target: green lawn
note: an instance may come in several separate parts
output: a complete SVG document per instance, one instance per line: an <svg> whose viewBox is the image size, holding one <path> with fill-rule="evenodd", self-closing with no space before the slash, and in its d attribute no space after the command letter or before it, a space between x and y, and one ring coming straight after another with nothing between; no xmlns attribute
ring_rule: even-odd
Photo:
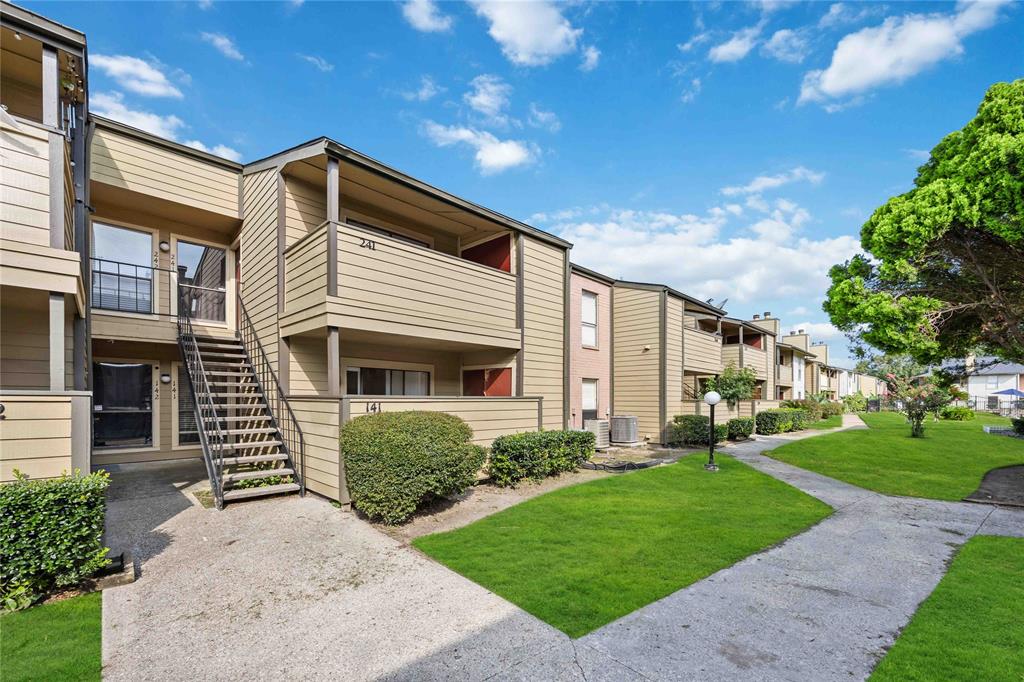
<svg viewBox="0 0 1024 682"><path fill-rule="evenodd" d="M728 456L719 455L720 472L704 472L705 457L693 455L674 464L572 486L538 497L454 531L427 536L414 541L414 545L440 562L498 594L575 638L705 577L814 524L831 513L829 506Z"/></svg>
<svg viewBox="0 0 1024 682"><path fill-rule="evenodd" d="M0 656L3 682L15 682L24 680L73 681L100 680L101 666L101 593L95 592L0 617Z"/></svg>
<svg viewBox="0 0 1024 682"><path fill-rule="evenodd" d="M946 500L959 500L976 490L985 473L993 468L1015 464L1024 464L1024 441L983 433L983 424L1009 424L1007 419L981 414L974 420L965 422L928 420L925 425L925 438L910 438L910 427L899 413L884 412L861 415L870 428L840 432L794 442L765 453L770 457L862 487L883 493Z"/></svg>
<svg viewBox="0 0 1024 682"><path fill-rule="evenodd" d="M875 682L954 681L1020 682L1024 677L1024 609L1024 539L987 536L977 536L968 541L959 552L946 575L929 598L923 603L886 657L880 663L870 679Z"/></svg>
<svg viewBox="0 0 1024 682"><path fill-rule="evenodd" d="M833 415L829 417L818 421L808 426L807 428L813 430L822 430L842 427L842 415Z"/></svg>

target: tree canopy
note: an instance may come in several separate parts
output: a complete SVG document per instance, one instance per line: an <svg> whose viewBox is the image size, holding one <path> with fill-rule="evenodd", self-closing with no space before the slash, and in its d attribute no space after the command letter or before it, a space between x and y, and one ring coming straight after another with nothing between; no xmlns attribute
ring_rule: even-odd
<svg viewBox="0 0 1024 682"><path fill-rule="evenodd" d="M859 346L869 345L891 354L909 354L921 363L932 363L977 352L992 354L1009 361L1024 362L1024 79L991 85L975 116L963 129L947 135L931 152L929 160L918 169L914 189L890 199L862 226L861 245L865 252L830 270L831 285L823 307L833 322Z"/></svg>

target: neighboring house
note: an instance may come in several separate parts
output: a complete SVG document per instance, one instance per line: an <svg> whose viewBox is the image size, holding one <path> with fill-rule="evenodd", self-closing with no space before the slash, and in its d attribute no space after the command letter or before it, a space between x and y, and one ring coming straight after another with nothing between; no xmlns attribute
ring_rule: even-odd
<svg viewBox="0 0 1024 682"><path fill-rule="evenodd" d="M994 357L967 358L966 365L966 376L960 383L961 388L969 394L971 401L975 403L979 409L998 409L1002 403L1011 403L1020 400L1006 394L998 395L1000 391L1011 389L1024 390L1024 365L1012 363L1000 362Z"/></svg>
<svg viewBox="0 0 1024 682"><path fill-rule="evenodd" d="M777 400L803 399L806 395L805 384L806 360L811 354L804 349L780 340L777 345L778 351L777 371L778 375L777 382Z"/></svg>
<svg viewBox="0 0 1024 682"><path fill-rule="evenodd" d="M612 295L614 280L572 263L571 268L569 314L570 318L570 392L569 424L573 428L583 428L587 420L606 419L611 415L612 377L611 367L612 355Z"/></svg>

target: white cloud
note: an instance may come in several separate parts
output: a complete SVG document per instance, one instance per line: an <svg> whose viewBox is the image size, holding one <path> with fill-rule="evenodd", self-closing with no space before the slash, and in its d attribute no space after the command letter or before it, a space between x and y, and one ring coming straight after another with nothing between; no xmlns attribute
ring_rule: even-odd
<svg viewBox="0 0 1024 682"><path fill-rule="evenodd" d="M212 147L208 147L198 140L189 140L182 143L185 145L201 151L213 154L232 161L241 162L241 154L236 150L223 144L219 144Z"/></svg>
<svg viewBox="0 0 1024 682"><path fill-rule="evenodd" d="M762 49L765 54L780 61L792 63L801 63L809 52L810 46L808 41L800 31L789 29L782 29L775 32L768 41L764 44Z"/></svg>
<svg viewBox="0 0 1024 682"><path fill-rule="evenodd" d="M810 312L808 308L802 305L800 305L788 311L787 315L794 316L805 316Z"/></svg>
<svg viewBox="0 0 1024 682"><path fill-rule="evenodd" d="M432 77L425 75L421 77L419 86L416 90L406 91L401 93L402 97L410 101L418 101L422 102L427 101L446 90L444 88L436 84Z"/></svg>
<svg viewBox="0 0 1024 682"><path fill-rule="evenodd" d="M451 30L454 21L452 17L441 13L436 3L431 0L411 0L402 4L402 13L407 22L417 30L424 32L446 32Z"/></svg>
<svg viewBox="0 0 1024 682"><path fill-rule="evenodd" d="M845 335L833 325L825 322L820 322L804 321L790 327L790 330L802 330L811 336L812 341L832 341L844 339ZM834 358L830 357L830 363L835 362Z"/></svg>
<svg viewBox="0 0 1024 682"><path fill-rule="evenodd" d="M463 99L472 109L486 117L488 122L493 125L507 125L508 119L504 112L507 108L510 102L509 98L513 88L503 81L500 77L488 74L483 74L476 77L470 82L471 90L463 94Z"/></svg>
<svg viewBox="0 0 1024 682"><path fill-rule="evenodd" d="M528 122L532 127L544 129L554 133L558 132L561 128L561 123L558 117L554 112L542 110L536 103L530 103L530 114Z"/></svg>
<svg viewBox="0 0 1024 682"><path fill-rule="evenodd" d="M710 40L710 33L705 31L696 34L684 43L677 44L677 49L685 53L692 51L696 47Z"/></svg>
<svg viewBox="0 0 1024 682"><path fill-rule="evenodd" d="M843 3L833 3L829 8L828 12L820 18L817 24L819 28L832 28L840 25L856 23L885 11L883 5L874 5L867 3L859 3L856 10Z"/></svg>
<svg viewBox="0 0 1024 682"><path fill-rule="evenodd" d="M906 148L902 150L906 155L912 159L923 162L929 160L931 155L929 150Z"/></svg>
<svg viewBox="0 0 1024 682"><path fill-rule="evenodd" d="M301 59L311 64L322 72L330 72L334 70L334 65L323 58L315 55L298 54L297 56Z"/></svg>
<svg viewBox="0 0 1024 682"><path fill-rule="evenodd" d="M810 101L826 103L863 94L880 86L898 84L943 60L963 54L962 39L994 24L1005 0L996 0L985 2L959 3L953 14L910 14L899 17L889 17L879 26L865 28L845 36L838 42L828 68L806 72L803 80L798 104Z"/></svg>
<svg viewBox="0 0 1024 682"><path fill-rule="evenodd" d="M696 77L691 79L688 87L683 92L680 98L683 103L690 103L694 101L699 94L702 88L702 80Z"/></svg>
<svg viewBox="0 0 1024 682"><path fill-rule="evenodd" d="M89 65L98 69L110 77L121 87L129 91L146 96L181 99L183 95L181 91L171 83L162 71L149 63L138 58L124 55L113 55L95 54L90 57Z"/></svg>
<svg viewBox="0 0 1024 682"><path fill-rule="evenodd" d="M216 49L224 56L230 59L238 61L244 61L245 57L236 46L232 39L225 35L220 33L206 32L201 32L200 36L203 41L208 43Z"/></svg>
<svg viewBox="0 0 1024 682"><path fill-rule="evenodd" d="M524 142L516 140L501 140L488 132L460 126L446 126L427 120L421 129L424 135L440 148L464 143L475 150L475 164L483 175L495 174L518 166L529 165L535 161L538 153L535 147Z"/></svg>
<svg viewBox="0 0 1024 682"><path fill-rule="evenodd" d="M473 0L472 4L478 16L486 19L490 23L489 34L501 47L503 54L514 64L521 66L540 66L548 64L560 57L575 51L583 31L572 26L556 5L546 1L520 2Z"/></svg>
<svg viewBox="0 0 1024 682"><path fill-rule="evenodd" d="M708 57L714 62L736 62L746 57L757 44L760 33L763 27L763 22L756 25L734 32L730 39L709 49Z"/></svg>
<svg viewBox="0 0 1024 682"><path fill-rule="evenodd" d="M207 10L213 8L213 0L198 0L198 5L201 10Z"/></svg>
<svg viewBox="0 0 1024 682"><path fill-rule="evenodd" d="M773 234L762 235L735 219L727 209L710 210L704 216L606 208L593 218L588 211L576 209L572 217L564 220L555 219L544 226L574 243L573 261L614 277L667 284L699 298L729 299L732 304L757 303L761 305L788 298L806 302L812 292L823 292L829 284L827 273L832 264L846 260L859 250L859 239L853 235L816 239L797 237L781 240ZM782 216L787 227L795 230L794 221L807 221L805 210L798 208ZM733 223L736 231L728 235L722 233Z"/></svg>
<svg viewBox="0 0 1024 682"><path fill-rule="evenodd" d="M95 114L116 120L125 124L167 139L176 140L180 130L185 127L184 121L178 117L173 115L162 116L148 111L131 109L123 102L123 93L115 92L96 92L90 98L90 110Z"/></svg>
<svg viewBox="0 0 1024 682"><path fill-rule="evenodd" d="M759 194L764 191L799 181L805 181L817 185L826 177L824 173L813 171L802 166L797 166L785 172L774 175L763 175L755 177L749 184L741 186L731 186L722 188L721 193L727 196L731 196L743 194Z"/></svg>
<svg viewBox="0 0 1024 682"><path fill-rule="evenodd" d="M590 72L597 68L601 54L600 50L593 46L588 46L583 49L581 63L579 69L585 72Z"/></svg>

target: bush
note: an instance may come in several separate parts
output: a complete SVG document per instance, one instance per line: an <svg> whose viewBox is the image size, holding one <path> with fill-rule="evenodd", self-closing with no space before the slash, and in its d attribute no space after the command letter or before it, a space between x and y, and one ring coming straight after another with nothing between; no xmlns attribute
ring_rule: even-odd
<svg viewBox="0 0 1024 682"><path fill-rule="evenodd" d="M390 524L397 524L407 520L426 500L461 493L473 484L485 458L485 450L471 442L472 430L461 418L441 412L410 411L370 414L353 419L341 428L340 448L345 464L349 490L353 505L369 517Z"/></svg>
<svg viewBox="0 0 1024 682"><path fill-rule="evenodd" d="M489 472L496 485L509 487L524 479L540 480L545 477L575 470L585 461L589 460L594 453L595 437L591 431L566 430L530 432L500 436L492 442L489 468Z"/></svg>
<svg viewBox="0 0 1024 682"><path fill-rule="evenodd" d="M673 422L669 428L669 445L708 445L708 437L710 421L708 416L700 415L677 415L673 418ZM715 429L716 442L723 442L729 436L728 426L724 424L716 424Z"/></svg>
<svg viewBox="0 0 1024 682"><path fill-rule="evenodd" d="M1013 426L1013 430L1018 434L1024 436L1024 418L1012 418L1011 421Z"/></svg>
<svg viewBox="0 0 1024 682"><path fill-rule="evenodd" d="M757 434L769 435L802 429L811 421L806 410L794 408L778 408L766 410L758 413L755 418Z"/></svg>
<svg viewBox="0 0 1024 682"><path fill-rule="evenodd" d="M110 563L106 556L109 550L102 546L105 516L105 493L109 484L109 477L104 471L82 476L80 472L47 480L32 480L16 472L16 481L0 486L0 603L5 611L25 607L54 589L76 585Z"/></svg>
<svg viewBox="0 0 1024 682"><path fill-rule="evenodd" d="M862 393L858 392L857 393L844 396L842 400L846 411L851 412L862 412L866 410L867 406L867 398Z"/></svg>
<svg viewBox="0 0 1024 682"><path fill-rule="evenodd" d="M841 402L827 402L822 404L821 405L821 419L826 419L830 417L843 414L845 410L845 405Z"/></svg>
<svg viewBox="0 0 1024 682"><path fill-rule="evenodd" d="M967 407L947 406L941 410L939 415L941 419L957 421L968 421L976 419L974 411Z"/></svg>
<svg viewBox="0 0 1024 682"><path fill-rule="evenodd" d="M732 440L736 440L749 438L753 433L755 426L755 420L751 417L737 418L731 419L727 422L728 438Z"/></svg>
<svg viewBox="0 0 1024 682"><path fill-rule="evenodd" d="M788 400L784 401L780 404L781 408L798 409L804 410L807 414L807 419L811 422L817 421L822 418L823 410L823 403L810 399L797 399L795 400Z"/></svg>

